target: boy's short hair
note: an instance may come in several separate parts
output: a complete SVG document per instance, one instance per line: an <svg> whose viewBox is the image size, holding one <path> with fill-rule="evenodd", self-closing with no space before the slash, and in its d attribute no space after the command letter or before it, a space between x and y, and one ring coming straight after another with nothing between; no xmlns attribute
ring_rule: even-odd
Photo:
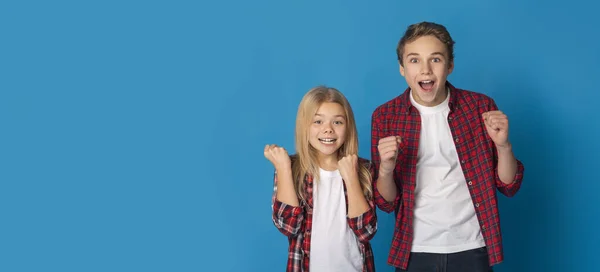
<svg viewBox="0 0 600 272"><path fill-rule="evenodd" d="M403 61L402 57L404 52L404 48L406 44L415 40L421 37L430 35L435 37L439 40L446 45L449 56L449 61L452 62L454 58L454 53L453 48L455 43L452 39L449 32L443 25L430 22L421 22L409 26L406 31L404 35L400 40L397 46L396 52L401 65L403 66Z"/></svg>

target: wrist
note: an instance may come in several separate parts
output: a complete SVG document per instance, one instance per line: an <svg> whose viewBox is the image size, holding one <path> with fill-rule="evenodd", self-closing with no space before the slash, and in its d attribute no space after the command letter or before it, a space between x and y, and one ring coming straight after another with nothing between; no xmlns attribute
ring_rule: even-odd
<svg viewBox="0 0 600 272"><path fill-rule="evenodd" d="M358 181L359 177L357 172L355 171L354 170L351 174L347 175L346 176L342 175L343 180L347 183L355 183L355 181Z"/></svg>
<svg viewBox="0 0 600 272"><path fill-rule="evenodd" d="M379 174L378 172L378 177L381 178L386 179L384 178L392 177L393 173L393 171L388 171L390 172L384 171L380 169Z"/></svg>
<svg viewBox="0 0 600 272"><path fill-rule="evenodd" d="M275 170L278 172L276 173L285 174L290 174L292 173L290 165L279 165L275 167Z"/></svg>
<svg viewBox="0 0 600 272"><path fill-rule="evenodd" d="M506 144L502 144L500 145L496 144L496 148L498 151L499 152L511 152L512 150L512 144L509 142L504 143Z"/></svg>

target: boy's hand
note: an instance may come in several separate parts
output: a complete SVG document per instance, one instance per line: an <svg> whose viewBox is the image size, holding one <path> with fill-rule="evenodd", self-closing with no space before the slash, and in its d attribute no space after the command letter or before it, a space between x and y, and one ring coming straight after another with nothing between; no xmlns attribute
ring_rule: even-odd
<svg viewBox="0 0 600 272"><path fill-rule="evenodd" d="M282 147L278 146L274 144L272 145L266 145L264 151L264 155L274 166L277 171L280 171L284 169L291 169L291 161L289 156L286 150Z"/></svg>
<svg viewBox="0 0 600 272"><path fill-rule="evenodd" d="M379 171L380 175L388 175L392 174L396 166L396 162L397 158L399 145L401 142L401 136L389 136L379 140L378 149L381 158L380 167Z"/></svg>
<svg viewBox="0 0 600 272"><path fill-rule="evenodd" d="M353 155L348 155L344 157L338 161L338 168L342 177L346 183L358 181L358 156L355 154L351 154Z"/></svg>
<svg viewBox="0 0 600 272"><path fill-rule="evenodd" d="M483 113L482 118L483 116L485 126L488 134L497 147L501 148L506 147L511 145L508 141L509 124L507 116L503 112L499 111L490 111Z"/></svg>

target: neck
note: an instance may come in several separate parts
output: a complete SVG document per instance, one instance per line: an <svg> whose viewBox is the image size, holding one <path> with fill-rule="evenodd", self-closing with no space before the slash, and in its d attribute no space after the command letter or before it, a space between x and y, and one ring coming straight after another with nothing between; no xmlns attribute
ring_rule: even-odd
<svg viewBox="0 0 600 272"><path fill-rule="evenodd" d="M411 90L411 96L414 101L419 104L426 107L434 107L444 102L448 95L448 89L446 88L437 93L436 96L433 101L429 102L426 102L422 100L418 97L416 93Z"/></svg>
<svg viewBox="0 0 600 272"><path fill-rule="evenodd" d="M445 83L442 90L438 92L439 94L434 104L437 105L441 104L447 98L448 94L449 88L447 85L447 83Z"/></svg>
<svg viewBox="0 0 600 272"><path fill-rule="evenodd" d="M328 171L332 171L338 169L338 162L337 153L333 153L335 154L327 155L320 154L319 159L319 164L320 168L321 168Z"/></svg>

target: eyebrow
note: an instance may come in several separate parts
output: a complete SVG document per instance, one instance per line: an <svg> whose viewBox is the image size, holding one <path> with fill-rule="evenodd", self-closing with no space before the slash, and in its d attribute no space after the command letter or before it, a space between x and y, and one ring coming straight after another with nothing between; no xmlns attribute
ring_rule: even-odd
<svg viewBox="0 0 600 272"><path fill-rule="evenodd" d="M334 117L338 117L345 118L345 116L343 115L334 115ZM317 113L314 115L317 116L323 117L325 115Z"/></svg>
<svg viewBox="0 0 600 272"><path fill-rule="evenodd" d="M430 54L430 55L434 56L432 55L437 55L446 56L441 52L434 52ZM419 54L417 53L410 53L406 55L408 56L406 57L415 56L419 56Z"/></svg>

